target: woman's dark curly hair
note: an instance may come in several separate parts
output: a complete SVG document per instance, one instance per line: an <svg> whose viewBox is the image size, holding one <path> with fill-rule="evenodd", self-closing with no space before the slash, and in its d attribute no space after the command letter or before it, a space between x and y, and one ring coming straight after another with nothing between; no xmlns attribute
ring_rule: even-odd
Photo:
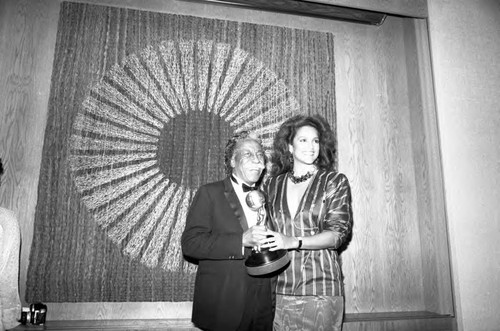
<svg viewBox="0 0 500 331"><path fill-rule="evenodd" d="M224 158L226 176L231 176L233 169L231 165L231 160L233 156L235 148L239 142L246 140L252 140L257 141L260 145L261 141L254 133L247 131L243 131L234 134L227 142L225 149L225 160Z"/></svg>
<svg viewBox="0 0 500 331"><path fill-rule="evenodd" d="M289 150L289 145L291 145L299 128L306 126L310 126L316 129L318 133L320 149L318 158L315 163L319 170L335 170L336 142L334 134L328 122L321 116L317 115L296 115L283 122L274 138L273 145L271 175L274 176L285 173L293 169L292 155Z"/></svg>

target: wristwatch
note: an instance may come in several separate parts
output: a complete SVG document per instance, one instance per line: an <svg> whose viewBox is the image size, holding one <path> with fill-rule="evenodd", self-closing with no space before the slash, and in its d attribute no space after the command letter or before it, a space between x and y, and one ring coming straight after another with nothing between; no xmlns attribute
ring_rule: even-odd
<svg viewBox="0 0 500 331"><path fill-rule="evenodd" d="M298 248L297 246L296 250L300 250L302 246L302 237L297 237L299 243L298 244Z"/></svg>

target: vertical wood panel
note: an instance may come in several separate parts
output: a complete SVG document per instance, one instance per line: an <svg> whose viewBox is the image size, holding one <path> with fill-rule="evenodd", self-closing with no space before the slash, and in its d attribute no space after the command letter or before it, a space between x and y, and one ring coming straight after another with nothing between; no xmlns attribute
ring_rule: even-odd
<svg viewBox="0 0 500 331"><path fill-rule="evenodd" d="M0 22L4 22L0 32L1 36L0 87L0 153L7 169L2 179L0 190L0 204L16 212L20 224L22 245L21 254L20 288L22 301L24 296L27 265L31 243L42 148L47 112L47 108L54 51L58 10L58 3L51 1L8 0L2 2Z"/></svg>
<svg viewBox="0 0 500 331"><path fill-rule="evenodd" d="M400 19L389 18L380 29L367 30L362 33L352 33L338 34L336 53L337 63L337 85L340 169L349 176L353 190L354 228L353 241L343 256L346 290L346 312L381 312L423 310L424 304L421 289L422 276L414 172L410 127L405 55L402 24Z"/></svg>
<svg viewBox="0 0 500 331"><path fill-rule="evenodd" d="M409 94L410 105L412 110L410 114L411 126L411 136L413 143L416 185L418 193L417 204L421 242L423 277L423 291L426 309L441 314L454 314L451 290L451 269L448 251L448 243L442 173L439 141L438 137L431 68L427 30L427 22L423 20L407 21L404 27L406 44L408 45L406 53L408 73L408 86L413 93Z"/></svg>
<svg viewBox="0 0 500 331"><path fill-rule="evenodd" d="M378 196L371 193L380 185L376 183L376 172L370 160L377 157L369 144L378 144L378 136L370 124L374 121L374 114L371 104L367 101L366 96L375 94L370 80L373 75L369 59L362 55L370 36L369 32L358 27L353 34L337 35L336 60L337 112L339 155L339 170L346 173L350 181L352 191L354 220L353 238L346 252L342 253L346 295L351 299L346 302L346 310L352 312L373 311L377 309L379 297L373 289L381 286L377 272L380 268L376 264L376 255L380 250L374 237L374 232L378 225L374 221L376 201ZM365 257L358 260L357 256Z"/></svg>

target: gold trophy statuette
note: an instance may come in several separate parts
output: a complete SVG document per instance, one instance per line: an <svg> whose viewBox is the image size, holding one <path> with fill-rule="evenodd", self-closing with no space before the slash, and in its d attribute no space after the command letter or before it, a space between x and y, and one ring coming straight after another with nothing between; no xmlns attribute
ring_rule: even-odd
<svg viewBox="0 0 500 331"><path fill-rule="evenodd" d="M289 261L288 251L284 250L270 251L267 249L262 249L258 246L252 250L251 255L246 259L245 264L248 273L253 276L265 275L276 271L285 266ZM247 195L246 200L247 205L254 211L258 213L257 225L261 225L262 222L265 221L265 205L266 201L264 193L259 190L249 191Z"/></svg>

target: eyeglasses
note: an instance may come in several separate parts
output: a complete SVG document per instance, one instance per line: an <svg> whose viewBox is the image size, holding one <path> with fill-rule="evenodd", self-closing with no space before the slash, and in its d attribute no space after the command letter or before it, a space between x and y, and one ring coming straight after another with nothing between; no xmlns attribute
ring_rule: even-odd
<svg viewBox="0 0 500 331"><path fill-rule="evenodd" d="M256 152L251 152L247 150L245 150L240 152L239 153L239 154L242 160L245 160L256 159L260 162L264 162L265 161L265 157L264 152L260 151Z"/></svg>

